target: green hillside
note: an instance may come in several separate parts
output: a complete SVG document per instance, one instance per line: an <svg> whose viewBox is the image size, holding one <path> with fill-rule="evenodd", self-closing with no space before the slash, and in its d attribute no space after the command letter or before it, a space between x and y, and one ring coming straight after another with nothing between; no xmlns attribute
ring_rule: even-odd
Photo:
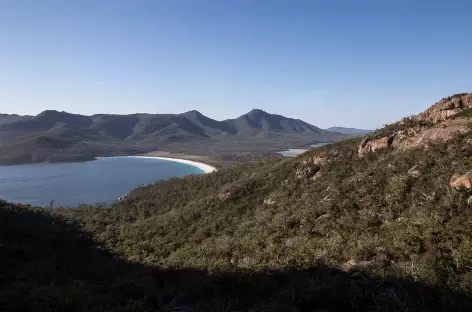
<svg viewBox="0 0 472 312"><path fill-rule="evenodd" d="M346 140L310 151L294 159L276 159L224 168L215 173L169 180L136 189L123 201L108 207L83 206L71 209L41 209L0 202L0 309L4 311L174 311L468 311L472 308L472 132L468 126L470 119L446 117L439 121L435 109L386 127L364 138ZM450 136L446 142L420 142L436 126ZM464 128L455 132L459 120ZM422 121L435 118L435 125ZM413 141L418 145L405 147Z"/></svg>

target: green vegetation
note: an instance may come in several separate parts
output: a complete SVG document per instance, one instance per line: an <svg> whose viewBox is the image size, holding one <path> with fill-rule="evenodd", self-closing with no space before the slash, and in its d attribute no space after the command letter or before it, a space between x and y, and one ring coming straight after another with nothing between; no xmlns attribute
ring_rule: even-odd
<svg viewBox="0 0 472 312"><path fill-rule="evenodd" d="M472 109L468 108L463 110L459 113L453 116L453 118L468 118L472 117Z"/></svg>
<svg viewBox="0 0 472 312"><path fill-rule="evenodd" d="M383 150L358 158L356 149L362 139L352 139L316 149L293 159L275 159L225 168L215 173L170 180L139 188L132 192L125 201L106 207L83 206L71 209L39 209L0 202L0 310L8 311L73 311L374 311L469 311L472 307L472 210L467 201L471 192L454 190L449 185L449 178L456 173L464 173L472 169L472 131L447 142L401 152Z"/></svg>
<svg viewBox="0 0 472 312"><path fill-rule="evenodd" d="M470 93L457 93L459 94L455 94L451 96L443 98L443 99L440 100L442 101L449 101L455 98L457 98L465 96L469 94Z"/></svg>

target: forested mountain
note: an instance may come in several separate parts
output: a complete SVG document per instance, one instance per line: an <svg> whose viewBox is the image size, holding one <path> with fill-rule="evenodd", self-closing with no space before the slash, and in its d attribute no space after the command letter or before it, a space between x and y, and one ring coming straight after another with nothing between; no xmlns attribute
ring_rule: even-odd
<svg viewBox="0 0 472 312"><path fill-rule="evenodd" d="M0 202L0 309L10 311L77 311L470 311L472 307L472 130L472 94L458 94L440 101L418 116L406 118L360 138L354 138L313 149L293 159L274 159L224 168L215 173L168 180L135 189L124 201L105 207L86 206L66 209L41 209Z"/></svg>
<svg viewBox="0 0 472 312"><path fill-rule="evenodd" d="M222 150L248 151L277 149L321 142L338 140L344 138L343 134L323 130L302 121L268 113L260 110L254 110L235 119L217 121L207 117L196 111L191 111L181 114L165 114L101 115L86 116L48 110L34 117L0 125L0 163L16 163L61 160L75 160L90 159L97 156L106 156L120 154L146 152L159 149L178 152L213 153Z"/></svg>
<svg viewBox="0 0 472 312"><path fill-rule="evenodd" d="M86 116L55 111L45 111L34 117L23 120L18 115L19 121L0 126L1 137L17 137L22 135L51 130L56 127L67 126L93 131L98 136L108 138L136 140L136 136L158 135L164 133L169 135L183 133L197 137L215 137L224 134L247 136L263 133L291 134L311 136L313 140L324 140L340 138L339 134L326 131L297 119L293 119L278 115L270 114L261 110L255 109L237 118L221 121L217 121L207 117L197 111L191 111L180 114L165 114L99 115Z"/></svg>

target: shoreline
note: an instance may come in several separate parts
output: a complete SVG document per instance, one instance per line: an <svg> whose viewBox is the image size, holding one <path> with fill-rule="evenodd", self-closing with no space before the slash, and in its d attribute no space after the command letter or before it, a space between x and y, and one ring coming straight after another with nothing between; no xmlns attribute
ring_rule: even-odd
<svg viewBox="0 0 472 312"><path fill-rule="evenodd" d="M210 165L203 163L184 159L167 157L153 156L141 156L137 155L135 156L126 156L124 157L139 158L143 158L158 159L177 162L186 164L191 165L200 169L205 173L209 173L217 171L217 168L214 167Z"/></svg>

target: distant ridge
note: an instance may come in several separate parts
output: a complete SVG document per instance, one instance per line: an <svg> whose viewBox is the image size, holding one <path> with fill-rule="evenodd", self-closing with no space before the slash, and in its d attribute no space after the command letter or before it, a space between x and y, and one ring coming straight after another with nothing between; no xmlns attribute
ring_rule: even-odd
<svg viewBox="0 0 472 312"><path fill-rule="evenodd" d="M313 140L339 139L343 136L328 130L324 130L298 119L294 119L275 114L271 114L259 109L255 109L234 119L219 121L207 117L195 110L179 114L143 114L121 115L102 114L87 116L51 110L47 110L33 117L24 117L18 116L18 122L0 125L0 134L7 131L10 137L52 130L66 126L76 127L77 129L90 130L94 131L97 136L131 140L133 135L158 136L161 131L167 129L166 134L186 134L198 137L216 137L223 134L229 134L237 136L252 136L259 133L274 133L288 135L295 135L310 136Z"/></svg>
<svg viewBox="0 0 472 312"><path fill-rule="evenodd" d="M15 114L0 114L0 125L7 123L10 123L31 118L31 116L23 116Z"/></svg>
<svg viewBox="0 0 472 312"><path fill-rule="evenodd" d="M46 110L34 117L18 116L14 122L0 124L0 163L46 162L51 155L58 155L77 156L81 159L89 157L139 153L157 150L163 150L175 152L190 152L198 154L214 154L220 151L237 151L271 150L301 146L321 142L341 140L346 135L322 129L300 120L269 113L259 109L255 109L236 118L219 121L210 118L195 110L179 114L136 114L126 115L100 114L87 116L52 110Z"/></svg>

